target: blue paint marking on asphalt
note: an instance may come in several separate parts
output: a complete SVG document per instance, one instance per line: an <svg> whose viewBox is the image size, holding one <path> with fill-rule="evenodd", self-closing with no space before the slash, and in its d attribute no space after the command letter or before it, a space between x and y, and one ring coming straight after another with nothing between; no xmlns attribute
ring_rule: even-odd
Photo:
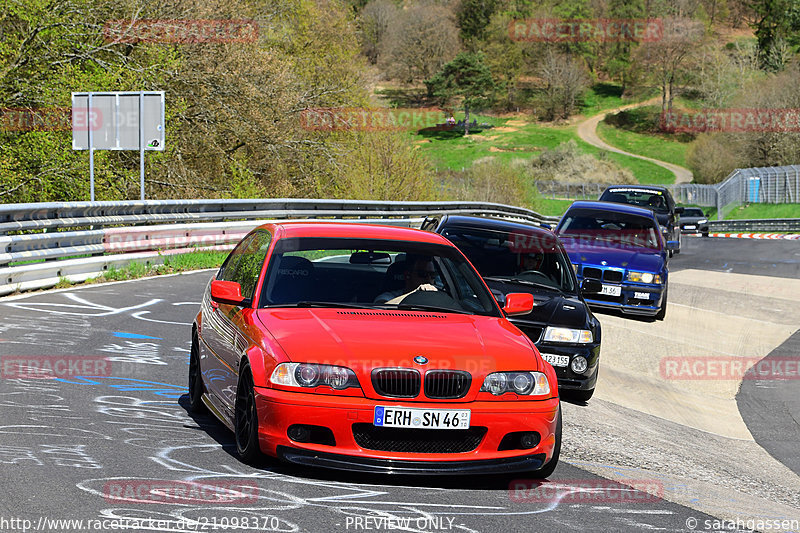
<svg viewBox="0 0 800 533"><path fill-rule="evenodd" d="M122 338L137 339L146 339L159 340L163 340L162 338L139 334L115 331L113 334L114 337Z"/></svg>
<svg viewBox="0 0 800 533"><path fill-rule="evenodd" d="M72 379L56 378L56 381L69 384L84 385L105 385L117 390L126 392L139 391L151 392L158 396L175 399L179 398L187 392L185 387L165 383L141 380L130 378L99 376L79 376Z"/></svg>

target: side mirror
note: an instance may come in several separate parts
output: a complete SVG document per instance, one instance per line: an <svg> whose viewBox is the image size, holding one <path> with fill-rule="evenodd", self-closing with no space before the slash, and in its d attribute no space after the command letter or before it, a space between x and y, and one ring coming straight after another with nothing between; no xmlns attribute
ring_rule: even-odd
<svg viewBox="0 0 800 533"><path fill-rule="evenodd" d="M245 302L245 298L241 294L241 287L239 283L228 281L216 280L211 282L211 298L216 302L224 304L237 305L241 305Z"/></svg>
<svg viewBox="0 0 800 533"><path fill-rule="evenodd" d="M599 280L593 279L584 279L581 284L581 292L590 293L598 293L602 291L602 284Z"/></svg>
<svg viewBox="0 0 800 533"><path fill-rule="evenodd" d="M513 316L527 314L532 311L534 303L533 295L528 293L510 293L505 296L505 304L502 309L507 316Z"/></svg>
<svg viewBox="0 0 800 533"><path fill-rule="evenodd" d="M679 241L667 241L666 244L666 250L669 251L673 251L678 250L680 245Z"/></svg>
<svg viewBox="0 0 800 533"><path fill-rule="evenodd" d="M681 206L675 208L675 214L679 214L678 215L683 213L685 209L683 206Z"/></svg>

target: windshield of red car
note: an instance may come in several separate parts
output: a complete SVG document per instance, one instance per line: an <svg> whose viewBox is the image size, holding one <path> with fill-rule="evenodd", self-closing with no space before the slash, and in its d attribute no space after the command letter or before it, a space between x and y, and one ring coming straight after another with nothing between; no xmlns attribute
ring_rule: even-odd
<svg viewBox="0 0 800 533"><path fill-rule="evenodd" d="M270 257L258 307L324 306L329 307L397 308L501 316L495 300L469 262L453 246L407 241L343 238L326 238L307 237L280 239Z"/></svg>

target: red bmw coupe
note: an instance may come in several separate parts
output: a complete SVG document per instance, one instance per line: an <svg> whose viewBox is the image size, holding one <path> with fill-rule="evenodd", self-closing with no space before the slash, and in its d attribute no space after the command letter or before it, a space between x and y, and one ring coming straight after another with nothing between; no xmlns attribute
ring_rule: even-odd
<svg viewBox="0 0 800 533"><path fill-rule="evenodd" d="M237 450L243 461L254 462L264 454L292 463L356 471L407 474L458 474L524 472L536 477L550 476L558 461L561 442L561 413L554 369L543 361L534 345L505 316L530 313L533 303L531 294L508 294L502 310L475 269L456 247L440 235L413 229L351 223L293 222L264 225L251 232L238 244L209 283L193 326L189 378L189 397L192 410L208 409L234 432Z"/></svg>

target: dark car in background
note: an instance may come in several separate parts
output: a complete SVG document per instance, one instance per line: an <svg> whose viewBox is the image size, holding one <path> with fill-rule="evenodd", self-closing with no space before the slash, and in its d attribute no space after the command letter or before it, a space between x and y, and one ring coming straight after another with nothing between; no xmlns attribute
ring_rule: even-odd
<svg viewBox="0 0 800 533"><path fill-rule="evenodd" d="M477 269L501 304L508 293L528 292L534 296L534 307L530 313L508 318L511 322L526 334L539 350L543 358L555 368L560 390L563 396L585 401L592 397L595 387L598 373L601 337L601 326L581 296L581 289L567 255L559 240L551 231L526 224L491 218L449 215L436 219L427 219L422 228L441 234L457 246ZM600 283L590 282L596 291L600 291Z"/></svg>
<svg viewBox="0 0 800 533"><path fill-rule="evenodd" d="M704 237L708 237L709 231L709 222L708 215L703 212L701 208L693 207L685 207L680 219L680 227L681 233L701 233Z"/></svg>
<svg viewBox="0 0 800 533"><path fill-rule="evenodd" d="M667 251L678 243L672 242L664 243L655 214L651 210L634 206L608 202L577 201L570 206L559 222L556 231L576 270L578 280L598 280L602 285L594 295L584 289L584 298L590 306L615 309L625 314L647 316L663 321L666 311L668 284Z"/></svg>
<svg viewBox="0 0 800 533"><path fill-rule="evenodd" d="M599 197L599 201L627 204L647 208L654 212L665 241L673 241L677 243L669 252L669 256L680 252L681 232L679 226L679 216L684 212L684 207L678 207L668 189L664 187L656 186L632 185L609 186Z"/></svg>

